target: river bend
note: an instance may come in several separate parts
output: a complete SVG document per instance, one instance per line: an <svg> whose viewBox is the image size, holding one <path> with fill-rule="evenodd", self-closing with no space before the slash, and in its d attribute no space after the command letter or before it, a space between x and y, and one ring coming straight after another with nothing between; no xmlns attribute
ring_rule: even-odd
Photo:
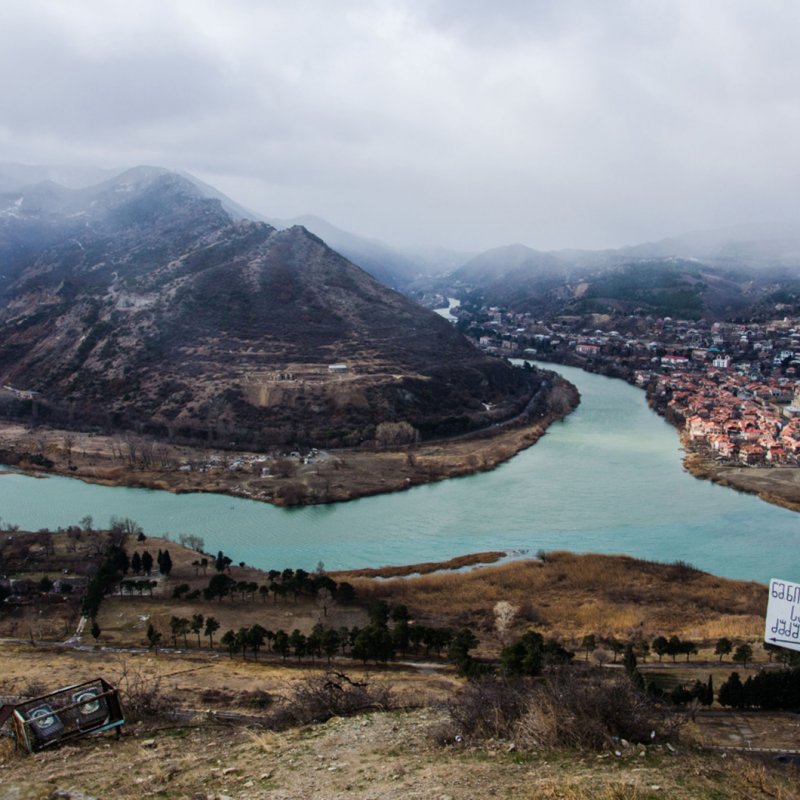
<svg viewBox="0 0 800 800"><path fill-rule="evenodd" d="M440 560L476 551L501 550L532 554L540 550L566 549L581 552L623 553L662 561L682 560L723 576L764 581L774 576L800 581L800 515L692 476L682 469L680 444L676 431L647 407L644 392L617 380L561 366L555 369L578 386L583 399L579 408L563 422L554 424L536 445L493 471L341 504L285 509L222 495L202 494L175 495L160 491L99 486L61 477L35 478L15 474L0 476L0 518L28 530L66 526L90 513L98 526L115 516L133 518L151 535L193 533L203 536L207 551L222 549L234 559L265 568L301 567L312 570L320 560L331 569Z"/></svg>

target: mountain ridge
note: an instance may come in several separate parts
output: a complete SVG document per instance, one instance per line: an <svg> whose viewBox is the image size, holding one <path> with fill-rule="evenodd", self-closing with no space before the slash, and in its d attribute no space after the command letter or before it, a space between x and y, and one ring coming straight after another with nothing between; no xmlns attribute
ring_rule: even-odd
<svg viewBox="0 0 800 800"><path fill-rule="evenodd" d="M406 422L424 437L464 432L518 412L535 389L535 378L478 352L445 321L385 287L300 226L279 231L264 222L231 219L219 199L208 199L196 185L176 174L133 169L91 189L58 191L44 186L35 209L9 193L0 197L0 257L15 249L19 226L28 227L25 254L0 284L4 305L0 314L0 383L37 393L36 411L41 417L183 437L261 446L297 441L312 444L355 444L372 439L380 422ZM6 402L7 413L24 413L17 397ZM346 364L338 374L329 371L337 362Z"/></svg>

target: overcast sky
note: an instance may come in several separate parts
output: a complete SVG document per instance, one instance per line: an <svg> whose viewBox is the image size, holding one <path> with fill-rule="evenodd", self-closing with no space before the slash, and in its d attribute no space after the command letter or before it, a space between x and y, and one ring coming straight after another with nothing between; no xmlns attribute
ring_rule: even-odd
<svg viewBox="0 0 800 800"><path fill-rule="evenodd" d="M707 227L798 216L800 197L800 4L794 0L389 0L2 0L0 7L0 64L3 76L0 117L0 161L83 164L111 167L151 164L189 171L262 214L283 217L312 213L350 231L397 243L423 243L477 250L518 241L539 248L620 246Z"/></svg>

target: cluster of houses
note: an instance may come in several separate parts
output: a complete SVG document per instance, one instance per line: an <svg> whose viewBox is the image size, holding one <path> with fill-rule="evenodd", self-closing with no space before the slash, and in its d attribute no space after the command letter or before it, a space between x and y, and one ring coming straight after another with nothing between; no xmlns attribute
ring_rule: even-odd
<svg viewBox="0 0 800 800"><path fill-rule="evenodd" d="M725 369L733 368L751 373L771 374L775 369L788 376L800 374L800 325L795 321L786 320L780 323L760 324L709 323L705 321L672 320L667 318L643 321L616 320L619 326L629 329L623 334L619 330L601 331L585 331L570 340L567 348L583 359L617 360L635 368L658 371L662 369L703 370L708 368Z"/></svg>
<svg viewBox="0 0 800 800"><path fill-rule="evenodd" d="M227 457L217 454L211 455L205 458L181 462L177 469L182 472L245 472L264 477L269 477L273 474L269 464L274 462L278 459L284 459L294 463L305 464L312 464L323 455L318 448L310 448L303 451L294 451L270 455L258 454L238 454L233 457Z"/></svg>
<svg viewBox="0 0 800 800"><path fill-rule="evenodd" d="M722 461L737 461L745 465L764 464L800 464L800 382L791 384L772 377L756 382L743 375L712 370L705 374L676 372L656 379L655 395L670 396L667 404L672 420L683 418L686 436L693 447L706 447Z"/></svg>
<svg viewBox="0 0 800 800"><path fill-rule="evenodd" d="M0 594L0 598L5 596L5 602L9 605L27 605L44 602L49 603L64 602L68 596L77 590L85 588L87 581L85 577L79 576L71 577L67 580L57 578L46 586L42 586L41 582L37 582L28 578L12 578L0 575L0 587L4 590ZM4 602L0 599L0 605Z"/></svg>
<svg viewBox="0 0 800 800"><path fill-rule="evenodd" d="M751 322L747 324L620 315L606 320L600 329L585 329L586 318L559 317L546 322L493 308L481 309L478 346L489 352L570 364L623 377L647 389L656 406L674 422L685 427L687 441L693 448L706 449L720 460L745 464L800 464L800 320L792 319L766 323ZM469 310L459 308L462 318Z"/></svg>
<svg viewBox="0 0 800 800"><path fill-rule="evenodd" d="M800 465L800 325L790 320L767 324L700 323L666 319L657 321L648 333L654 334L653 339L627 338L621 345L612 334L580 340L575 343L575 352L585 358L600 359L634 368L634 381L645 387L671 420L684 425L689 446L710 451L719 460L747 465L768 464Z"/></svg>

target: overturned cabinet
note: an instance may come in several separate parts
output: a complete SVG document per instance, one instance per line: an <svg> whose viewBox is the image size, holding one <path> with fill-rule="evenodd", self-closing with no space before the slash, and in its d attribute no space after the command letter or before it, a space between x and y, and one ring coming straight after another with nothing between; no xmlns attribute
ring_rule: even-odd
<svg viewBox="0 0 800 800"><path fill-rule="evenodd" d="M119 734L124 718L118 690L101 677L91 681L66 687L16 704L3 706L0 710L0 724L9 724L18 747L29 752L34 752L89 733L114 730Z"/></svg>

